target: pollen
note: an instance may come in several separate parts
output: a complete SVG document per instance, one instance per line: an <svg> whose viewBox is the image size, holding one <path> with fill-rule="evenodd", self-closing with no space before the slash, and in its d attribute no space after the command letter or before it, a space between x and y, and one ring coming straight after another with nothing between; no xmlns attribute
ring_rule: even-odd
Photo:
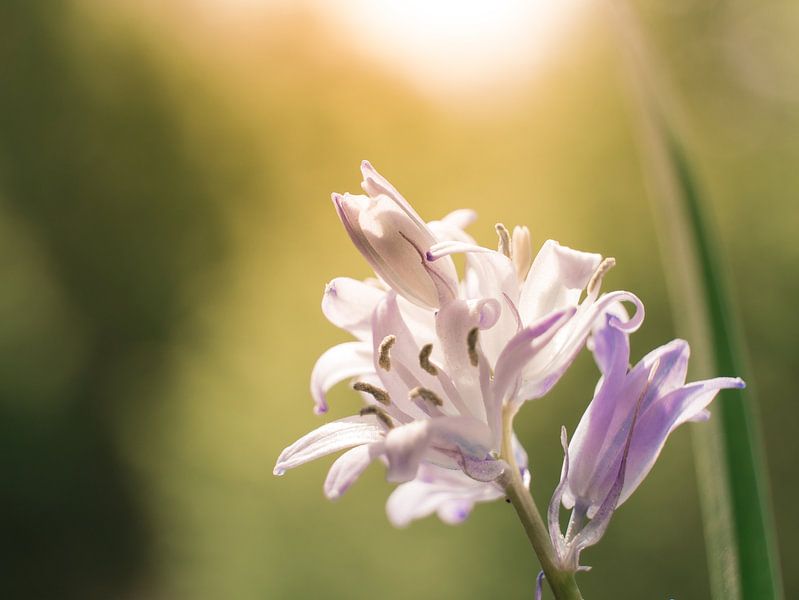
<svg viewBox="0 0 799 600"><path fill-rule="evenodd" d="M391 401L388 392L378 387L368 383L359 381L353 384L353 388L357 391L368 393L378 402L385 405L390 405Z"/></svg>
<svg viewBox="0 0 799 600"><path fill-rule="evenodd" d="M423 387L416 387L409 391L409 399L421 398L423 400L437 407L443 406L443 402L441 398L431 390Z"/></svg>
<svg viewBox="0 0 799 600"><path fill-rule="evenodd" d="M369 406L362 408L359 412L359 416L374 415L390 429L394 427L393 421L386 411L381 408L377 406Z"/></svg>
<svg viewBox="0 0 799 600"><path fill-rule="evenodd" d="M391 367L390 351L396 341L396 337L393 335L387 335L381 342L379 346L379 350L378 365L386 371L390 371Z"/></svg>
<svg viewBox="0 0 799 600"><path fill-rule="evenodd" d="M477 345L479 333L479 329L476 327L469 331L467 338L467 346L469 359L472 366L478 366L478 358Z"/></svg>
<svg viewBox="0 0 799 600"><path fill-rule="evenodd" d="M430 374L434 376L438 375L438 369L430 361L430 356L432 352L433 348L433 344L429 343L422 347L419 356L419 361L421 368Z"/></svg>

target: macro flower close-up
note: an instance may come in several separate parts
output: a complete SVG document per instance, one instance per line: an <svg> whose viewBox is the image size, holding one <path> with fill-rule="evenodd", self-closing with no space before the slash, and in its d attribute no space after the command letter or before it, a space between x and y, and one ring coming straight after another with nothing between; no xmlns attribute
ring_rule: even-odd
<svg viewBox="0 0 799 600"><path fill-rule="evenodd" d="M795 532L799 531L799 457L795 299L798 295L799 5L793 0L708 2L635 0L120 0L6 0L0 3L0 517L0 599L363 600L526 598L537 600L783 600L799 596Z"/></svg>

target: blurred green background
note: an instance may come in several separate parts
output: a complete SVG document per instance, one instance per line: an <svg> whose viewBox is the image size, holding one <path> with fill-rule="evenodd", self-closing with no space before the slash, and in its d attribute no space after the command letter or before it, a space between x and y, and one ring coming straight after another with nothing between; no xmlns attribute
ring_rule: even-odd
<svg viewBox="0 0 799 600"><path fill-rule="evenodd" d="M548 238L618 258L606 286L634 290L648 306L647 322L633 340L634 358L674 336L653 217L641 171L630 100L625 96L616 41L602 11L586 1L555 42L539 48L540 60L496 67L453 82L435 71L414 79L414 62L396 63L361 34L371 18L343 20L335 12L360 14L364 3L189 0L170 2L4 0L0 6L0 596L7 598L441 598L530 597L537 566L512 509L503 503L479 506L464 525L452 528L432 518L395 531L383 515L389 487L376 466L338 503L324 501L321 486L330 460L321 460L276 479L270 472L281 449L318 424L308 392L309 371L320 352L347 336L325 322L318 306L325 283L336 275L367 276L369 272L340 227L328 200L330 191L357 191L359 160L369 158L430 220L460 207L475 207L482 216L472 230L480 242L493 245L492 223L529 224L537 244ZM753 379L759 392L788 598L799 596L797 549L799 485L796 479L799 299L799 7L794 1L637 1L636 10L683 104L689 137L727 255L750 349ZM707 598L708 585L688 427L674 434L653 473L616 516L603 542L583 556L595 570L579 577L586 598ZM598 376L589 356L583 356L549 398L528 407L517 420L518 433L530 453L538 502L546 502L560 473L559 424L574 429ZM467 49L489 55L496 38L484 42L455 17L439 21L456 33L443 63ZM415 31L388 23L382 46L394 51L419 42ZM350 414L359 403L342 385L331 394L331 418Z"/></svg>

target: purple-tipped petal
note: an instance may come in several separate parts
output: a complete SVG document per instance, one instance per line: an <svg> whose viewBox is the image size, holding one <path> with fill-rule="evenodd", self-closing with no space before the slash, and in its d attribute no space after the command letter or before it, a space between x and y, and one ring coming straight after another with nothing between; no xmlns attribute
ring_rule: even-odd
<svg viewBox="0 0 799 600"><path fill-rule="evenodd" d="M503 491L496 485L476 481L458 471L423 464L416 479L399 485L389 498L386 508L389 519L395 527L405 527L415 520L437 513L440 519L448 524L459 524L467 518L476 503L496 500L504 496Z"/></svg>
<svg viewBox="0 0 799 600"><path fill-rule="evenodd" d="M312 371L310 389L315 405L314 411L318 414L326 413L328 409L326 398L327 391L335 385L343 380L367 374L374 370L371 346L365 342L346 342L330 348L322 354L316 363Z"/></svg>
<svg viewBox="0 0 799 600"><path fill-rule="evenodd" d="M574 307L559 311L547 316L516 334L508 343L497 361L494 380L494 389L495 401L502 402L507 394L511 391L522 372L532 360L536 358L540 352L545 349L553 338L575 313Z"/></svg>
<svg viewBox="0 0 799 600"><path fill-rule="evenodd" d="M349 332L356 337L365 341L371 339L371 317L375 307L386 292L372 285L347 277L339 277L327 284L322 301L322 311L326 318L334 325Z"/></svg>
<svg viewBox="0 0 799 600"><path fill-rule="evenodd" d="M384 453L384 444L379 442L357 446L349 450L340 456L332 465L324 484L324 492L327 498L333 500L337 499L347 491L374 459Z"/></svg>
<svg viewBox="0 0 799 600"><path fill-rule="evenodd" d="M626 454L625 477L614 508L624 502L637 487L652 467L664 445L669 433L682 423L691 420L701 420L707 417L707 407L720 389L742 387L741 379L720 378L684 385L690 347L682 340L675 340L650 352L633 368L628 371L629 345L626 332L619 328L623 326L615 316L608 316L604 325L594 333L593 348L596 361L603 373L594 397L581 420L570 445L571 467L568 486L564 493L563 504L568 507L578 504L584 507L590 518L595 518L609 493L617 483L620 466ZM629 443L629 452L624 451Z"/></svg>
<svg viewBox="0 0 799 600"><path fill-rule="evenodd" d="M524 383L519 392L519 399L535 399L547 394L572 363L585 344L587 337L598 321L604 318L605 311L623 301L632 302L636 308L634 316L625 322L619 322L616 326L627 332L635 331L643 321L644 313L643 305L638 297L628 292L621 291L602 295L594 303L588 299L579 305L573 318L559 331L547 348L525 367L523 377Z"/></svg>
<svg viewBox="0 0 799 600"><path fill-rule="evenodd" d="M377 442L383 438L383 431L374 417L349 417L325 424L307 434L283 450L278 459L273 471L274 475L282 475L287 470L329 454L355 446Z"/></svg>
<svg viewBox="0 0 799 600"><path fill-rule="evenodd" d="M422 458L431 451L434 457L451 457L453 467L462 466L468 462L487 460L491 445L491 431L484 422L468 417L449 417L445 416L417 421L390 430L386 436L386 454L389 464L387 478L393 482L404 482L415 478ZM487 467L474 465L484 474Z"/></svg>
<svg viewBox="0 0 799 600"><path fill-rule="evenodd" d="M618 505L626 501L650 471L664 446L669 434L682 423L693 420L706 414L706 408L722 389L740 389L746 386L740 378L721 377L689 384L668 394L660 401L655 403L641 414L632 442L624 485Z"/></svg>
<svg viewBox="0 0 799 600"><path fill-rule="evenodd" d="M410 301L428 308L435 308L449 300L457 293L457 273L450 258L432 264L425 258L425 251L436 241L432 233L404 201L398 203L391 190L384 189L383 184L368 176L364 182L365 189L369 190L370 196L333 194L333 200L340 218L355 245L381 278L390 286Z"/></svg>

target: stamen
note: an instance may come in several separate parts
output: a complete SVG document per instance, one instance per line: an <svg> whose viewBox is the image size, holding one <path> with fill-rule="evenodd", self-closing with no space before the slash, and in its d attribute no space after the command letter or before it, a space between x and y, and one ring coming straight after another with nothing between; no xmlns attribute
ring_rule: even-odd
<svg viewBox="0 0 799 600"><path fill-rule="evenodd" d="M532 263L532 249L529 229L525 226L515 226L512 234L511 251L512 260L516 269L518 281L523 282L526 278Z"/></svg>
<svg viewBox="0 0 799 600"><path fill-rule="evenodd" d="M589 281L587 288L587 292L590 294L594 289L599 287L605 274L612 268L614 267L616 263L615 258L611 257L607 257L599 265Z"/></svg>
<svg viewBox="0 0 799 600"><path fill-rule="evenodd" d="M479 329L476 327L469 331L467 338L467 343L469 359L472 366L478 366L479 359L477 351L477 345L479 333Z"/></svg>
<svg viewBox="0 0 799 600"><path fill-rule="evenodd" d="M421 368L430 374L434 376L438 375L438 369L430 361L430 356L432 352L433 348L433 344L429 343L422 347L419 356L419 360Z"/></svg>
<svg viewBox="0 0 799 600"><path fill-rule="evenodd" d="M433 391L423 387L416 387L409 391L409 399L419 398L435 406L439 407L443 405L443 402Z"/></svg>
<svg viewBox="0 0 799 600"><path fill-rule="evenodd" d="M383 389L368 383L359 381L353 384L353 389L370 394L378 402L385 405L391 405L390 395Z"/></svg>
<svg viewBox="0 0 799 600"><path fill-rule="evenodd" d="M359 416L374 415L381 421L391 430L394 426L393 421L386 411L379 407L375 406L368 406L361 409L359 413Z"/></svg>
<svg viewBox="0 0 799 600"><path fill-rule="evenodd" d="M391 368L390 351L396 341L396 337L393 335L387 335L381 342L379 346L379 350L378 365L386 371L390 371Z"/></svg>
<svg viewBox="0 0 799 600"><path fill-rule="evenodd" d="M511 256L511 246L509 230L501 223L496 223L495 229L499 237L498 251L510 259Z"/></svg>

